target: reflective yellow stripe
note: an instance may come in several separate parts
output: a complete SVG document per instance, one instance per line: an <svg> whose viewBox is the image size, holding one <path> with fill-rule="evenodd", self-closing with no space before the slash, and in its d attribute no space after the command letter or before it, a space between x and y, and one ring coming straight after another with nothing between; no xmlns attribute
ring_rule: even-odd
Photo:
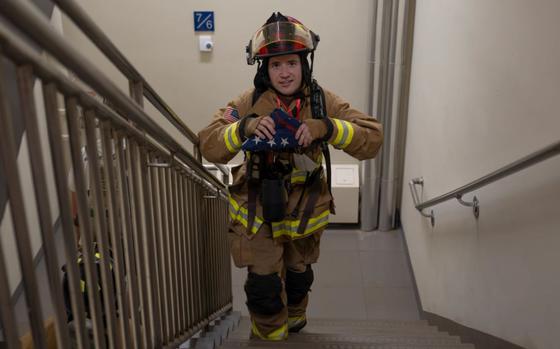
<svg viewBox="0 0 560 349"><path fill-rule="evenodd" d="M279 237L283 235L287 235L293 238L299 238L304 237L311 234L316 231L328 225L328 217L330 212L331 211L327 209L321 213L317 216L309 219L305 230L304 230L303 234L298 234L298 228L300 224L301 220L285 220L281 222L273 222L272 225L273 237L275 238Z"/></svg>
<svg viewBox="0 0 560 349"><path fill-rule="evenodd" d="M82 294L84 291L85 293L86 286L86 282L84 280L80 280L80 286Z"/></svg>
<svg viewBox="0 0 560 349"><path fill-rule="evenodd" d="M226 146L231 153L236 153L240 149L242 144L239 139L237 135L238 122L236 122L227 127L225 132L224 135L224 141L226 145Z"/></svg>
<svg viewBox="0 0 560 349"><path fill-rule="evenodd" d="M234 143L234 145L238 148L240 148L242 144L239 139L237 133L238 126L238 122L235 122L232 126L231 133Z"/></svg>
<svg viewBox="0 0 560 349"><path fill-rule="evenodd" d="M230 217L234 220L240 222L247 229L248 223L248 211L246 208L242 207L230 196L229 199L230 206L229 207L229 211ZM257 233L263 223L262 219L255 215L255 219L252 227L251 228L251 232L255 234Z"/></svg>
<svg viewBox="0 0 560 349"><path fill-rule="evenodd" d="M315 217L309 218L306 228L302 235L297 233L301 220L285 220L281 222L273 222L272 225L273 238L275 238L286 235L292 238L299 238L307 236L328 225L328 219L330 212L329 208ZM241 207L230 195L229 200L229 213L232 220L240 222L246 229L248 225L248 209ZM251 228L251 232L255 234L257 233L264 221L256 215L254 222Z"/></svg>
<svg viewBox="0 0 560 349"><path fill-rule="evenodd" d="M263 335L258 329L254 320L252 322L252 333L259 338L264 340L277 341L283 340L287 338L288 334L288 326L286 323L284 324L279 328L275 330L267 335Z"/></svg>
<svg viewBox="0 0 560 349"><path fill-rule="evenodd" d="M297 183L304 183L307 177L308 172L307 171L299 170L294 170L293 172L292 170L290 181L292 184Z"/></svg>
<svg viewBox="0 0 560 349"><path fill-rule="evenodd" d="M340 120L336 119L333 119L335 123L335 125L337 129L337 135L334 141L333 140L333 145L339 145L343 136L344 132L343 126Z"/></svg>
<svg viewBox="0 0 560 349"><path fill-rule="evenodd" d="M353 139L354 131L353 125L349 122L342 120L337 119L333 119L335 126L337 130L337 135L335 139L332 143L333 146L343 149L349 145Z"/></svg>

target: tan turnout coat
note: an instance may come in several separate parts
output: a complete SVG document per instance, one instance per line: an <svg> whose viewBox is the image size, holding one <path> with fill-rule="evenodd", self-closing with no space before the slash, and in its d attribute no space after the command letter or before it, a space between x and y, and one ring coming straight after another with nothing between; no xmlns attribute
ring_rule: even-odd
<svg viewBox="0 0 560 349"><path fill-rule="evenodd" d="M243 142L239 133L239 121L244 117L252 114L261 115L268 115L279 106L284 107L273 90L269 89L260 96L253 106L252 102L254 89L250 89L239 96L217 112L209 125L199 132L201 153L209 162L227 164L241 149ZM328 90L324 90L325 95L327 116L332 120L333 132L328 142L336 149L340 149L359 160L374 158L380 147L383 137L381 125L376 119L350 107L348 103ZM326 182L326 177L323 172L321 193L303 234L298 234L297 231L308 196L307 189L304 194L297 217L288 217L282 222L271 223L274 239L298 239L314 234L320 234L325 228L328 222L328 215L334 212L334 206ZM257 233L263 223L262 214L262 206L257 198L256 216L252 227L248 227L248 187L246 179L246 160L232 170L233 184L230 188L230 207L231 229L239 234L245 234L248 238ZM307 172L294 168L289 179L291 184L288 194L287 213L292 212L300 198ZM302 101L299 116L301 121L312 117L309 96ZM319 146L304 151L312 160L319 164L323 161ZM286 111L294 110L296 103L295 99ZM292 153L286 153L281 156L287 159L292 159Z"/></svg>

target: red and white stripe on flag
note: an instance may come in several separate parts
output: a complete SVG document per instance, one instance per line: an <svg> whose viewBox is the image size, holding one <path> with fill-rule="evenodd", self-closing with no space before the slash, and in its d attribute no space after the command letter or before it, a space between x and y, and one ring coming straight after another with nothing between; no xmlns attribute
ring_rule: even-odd
<svg viewBox="0 0 560 349"><path fill-rule="evenodd" d="M237 109L228 106L225 111L223 117L225 119L230 123L233 123L238 121L239 119L239 117Z"/></svg>

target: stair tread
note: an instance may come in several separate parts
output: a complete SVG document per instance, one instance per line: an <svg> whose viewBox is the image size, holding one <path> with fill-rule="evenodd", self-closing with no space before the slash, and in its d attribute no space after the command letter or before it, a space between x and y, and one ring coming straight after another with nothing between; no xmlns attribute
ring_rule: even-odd
<svg viewBox="0 0 560 349"><path fill-rule="evenodd" d="M235 343L225 343L218 348L223 349L231 349L248 347L254 349L288 348L291 349L429 349L475 349L475 347L471 344L440 345L432 344L417 344L413 345L393 344L385 344L367 343L363 344L341 343L306 343L276 342L260 343L248 341L247 342Z"/></svg>
<svg viewBox="0 0 560 349"><path fill-rule="evenodd" d="M345 319L312 318L307 321L315 326L336 327L344 326L349 327L364 327L375 326L398 327L402 326L407 327L428 327L430 326L426 320L413 320L409 321L399 320L367 320ZM241 323L250 323L249 318L244 316L241 319Z"/></svg>
<svg viewBox="0 0 560 349"><path fill-rule="evenodd" d="M354 328L346 326L344 327L336 327L316 326L312 323L310 323L299 333L306 334L354 334L359 335L376 334L381 335L400 334L407 335L430 336L434 336L447 335L447 333L438 331L437 327L433 326L428 326L420 328L405 328L399 327L395 328L389 327L372 327ZM235 333L250 333L250 324L240 324Z"/></svg>
<svg viewBox="0 0 560 349"><path fill-rule="evenodd" d="M368 337L372 336L383 337L393 337L397 336L408 337L431 338L449 337L449 334L445 332L439 332L435 331L431 332L413 332L374 330L369 329L341 331L337 329L333 329L332 331L315 331L306 328L296 335L301 336L361 336ZM230 335L231 338L248 338L250 332L249 328L245 329L239 329L239 331L233 331Z"/></svg>
<svg viewBox="0 0 560 349"><path fill-rule="evenodd" d="M290 335L287 340L287 342L300 343L345 343L362 344L369 343L373 344L377 343L382 344L438 344L442 345L457 344L461 344L459 338L451 336L433 337L409 337L392 335L394 336L377 336L335 335ZM227 338L226 342L232 343L237 342L237 343L250 341L248 338L239 338L231 336Z"/></svg>
<svg viewBox="0 0 560 349"><path fill-rule="evenodd" d="M309 319L306 328L314 328L318 329L325 328L336 328L345 329L347 328L358 329L411 329L433 331L438 329L434 326L430 326L427 322L423 321L375 320L340 320L318 319L311 318L313 319ZM246 317L242 317L239 324L240 327L246 327L250 326L250 320Z"/></svg>
<svg viewBox="0 0 560 349"><path fill-rule="evenodd" d="M224 349L244 348L261 349L279 348L302 349L426 349L475 349L473 345L461 343L460 338L438 331L436 327L428 325L427 321L369 320L310 319L308 324L302 332L297 334L290 334L286 341L276 342L249 339L250 327L250 320L246 317L242 317L240 323L219 348Z"/></svg>

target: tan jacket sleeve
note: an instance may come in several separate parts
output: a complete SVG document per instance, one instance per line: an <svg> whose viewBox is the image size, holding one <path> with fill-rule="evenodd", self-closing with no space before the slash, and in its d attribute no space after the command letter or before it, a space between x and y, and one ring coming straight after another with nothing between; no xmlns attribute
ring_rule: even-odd
<svg viewBox="0 0 560 349"><path fill-rule="evenodd" d="M375 157L383 141L383 135L382 126L375 118L350 107L348 103L341 98L330 91L324 90L326 103L327 115L331 120L333 127L333 133L328 142L337 149L341 149L358 160L370 159Z"/></svg>
<svg viewBox="0 0 560 349"><path fill-rule="evenodd" d="M240 120L245 116L251 105L253 91L252 89L242 94L234 100L228 103L226 107L218 110L215 114L211 123L198 133L200 141L200 149L204 158L210 162L224 164L230 161L240 151L243 141L241 138L239 127Z"/></svg>

